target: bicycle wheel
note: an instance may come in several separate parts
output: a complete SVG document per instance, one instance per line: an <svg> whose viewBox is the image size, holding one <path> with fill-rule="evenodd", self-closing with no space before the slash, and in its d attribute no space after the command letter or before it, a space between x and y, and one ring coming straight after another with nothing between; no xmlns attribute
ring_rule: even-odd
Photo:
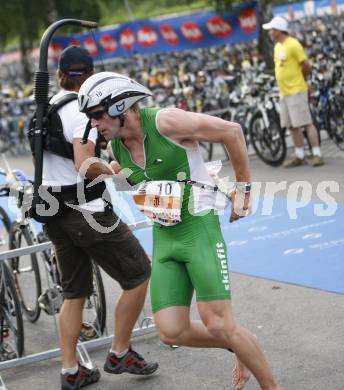
<svg viewBox="0 0 344 390"><path fill-rule="evenodd" d="M1 207L0 208L0 248L1 246L7 249L6 246L8 243L8 238L11 222L9 217L6 211Z"/></svg>
<svg viewBox="0 0 344 390"><path fill-rule="evenodd" d="M344 119L343 115L344 103L344 98L338 96L335 100L332 100L328 107L327 116L326 120L327 124L326 129L330 138L338 147L340 149L344 152Z"/></svg>
<svg viewBox="0 0 344 390"><path fill-rule="evenodd" d="M256 112L252 117L248 130L250 138L250 141L256 153L261 160L267 164L273 166L278 166L282 164L285 159L287 151L284 133L280 126L278 118L271 115L269 118L269 128L265 126L264 120L261 112Z"/></svg>
<svg viewBox="0 0 344 390"><path fill-rule="evenodd" d="M104 287L100 271L98 265L93 262L93 293L89 296L86 299L83 312L83 320L81 332L79 337L80 341L87 341L92 339L99 338L104 333L106 322L106 301Z"/></svg>
<svg viewBox="0 0 344 390"><path fill-rule="evenodd" d="M11 274L5 262L2 262L0 269L0 361L14 359L22 356L24 349L24 331L23 320L19 301Z"/></svg>
<svg viewBox="0 0 344 390"><path fill-rule="evenodd" d="M41 294L41 280L39 266L36 252L29 255L25 255L11 259L10 264L12 270L14 282L16 287L23 312L26 318L31 322L36 322L40 316L41 310L39 306L38 299ZM14 249L33 245L33 243L28 226L23 226L16 222L11 225L9 241L10 249Z"/></svg>

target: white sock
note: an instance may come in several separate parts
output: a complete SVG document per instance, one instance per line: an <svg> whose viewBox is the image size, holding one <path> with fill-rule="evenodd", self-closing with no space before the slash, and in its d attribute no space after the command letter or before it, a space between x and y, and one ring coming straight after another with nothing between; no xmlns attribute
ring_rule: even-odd
<svg viewBox="0 0 344 390"><path fill-rule="evenodd" d="M300 159L304 159L305 155L305 152L303 147L299 148L301 147L295 147L295 153L296 157Z"/></svg>
<svg viewBox="0 0 344 390"><path fill-rule="evenodd" d="M116 355L116 357L121 358L125 356L129 349L127 349L121 352L113 351L115 350L110 349L110 353L112 353Z"/></svg>
<svg viewBox="0 0 344 390"><path fill-rule="evenodd" d="M320 147L316 146L318 147L312 147L312 152L313 156L316 156L321 157L321 152Z"/></svg>
<svg viewBox="0 0 344 390"><path fill-rule="evenodd" d="M69 368L63 368L62 366L62 371L61 369L62 374L68 374L66 373L73 375L77 373L79 368L79 367L77 364L75 367Z"/></svg>

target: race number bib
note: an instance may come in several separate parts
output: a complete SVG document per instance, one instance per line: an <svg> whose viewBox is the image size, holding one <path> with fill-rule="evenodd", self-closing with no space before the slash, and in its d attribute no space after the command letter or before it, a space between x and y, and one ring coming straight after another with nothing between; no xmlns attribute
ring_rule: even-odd
<svg viewBox="0 0 344 390"><path fill-rule="evenodd" d="M168 181L153 181L147 182L141 184L138 189L134 192L133 197L134 201L142 213L153 221L165 226L171 226L175 225L181 221L181 186L178 182Z"/></svg>

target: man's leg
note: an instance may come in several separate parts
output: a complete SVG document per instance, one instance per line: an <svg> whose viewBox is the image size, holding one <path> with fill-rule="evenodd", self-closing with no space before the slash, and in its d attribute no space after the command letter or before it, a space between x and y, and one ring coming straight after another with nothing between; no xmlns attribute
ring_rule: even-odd
<svg viewBox="0 0 344 390"><path fill-rule="evenodd" d="M306 127L307 134L309 141L310 144L312 148L317 147L319 147L319 141L318 132L314 124L310 124L304 127Z"/></svg>
<svg viewBox="0 0 344 390"><path fill-rule="evenodd" d="M181 306L174 306L159 311L154 315L155 321L161 341L168 345L177 345L202 348L217 348L226 349L230 348L229 343L225 340L212 335L201 321L193 320L190 321L190 311L189 307ZM250 372L240 360L236 356L236 363L232 373L232 382L236 389L239 390L243 389L250 376Z"/></svg>
<svg viewBox="0 0 344 390"><path fill-rule="evenodd" d="M130 340L133 329L145 302L145 298L148 284L148 280L133 289L123 291L117 302L115 309L115 335L112 342L112 350L120 352L127 350L130 344Z"/></svg>
<svg viewBox="0 0 344 390"><path fill-rule="evenodd" d="M295 149L296 148L304 148L304 140L303 135L300 130L300 128L291 128L291 133Z"/></svg>
<svg viewBox="0 0 344 390"><path fill-rule="evenodd" d="M284 163L284 168L289 168L299 166L306 164L304 145L304 138L302 133L300 129L298 128L292 128L290 129L293 141L294 147L295 157L292 158Z"/></svg>
<svg viewBox="0 0 344 390"><path fill-rule="evenodd" d="M233 349L240 360L238 364L244 367L243 364L253 373L260 384L262 389L277 390L279 388L275 381L262 351L258 344L256 337L234 321L232 317L230 301L200 302L198 304L201 317L206 327L198 321L189 321L189 309L184 307L173 307L161 310L155 314L155 320L161 340L168 345L174 344L192 347L211 348L229 348ZM239 374L237 389L242 389L246 381L247 371L243 373L244 378Z"/></svg>
<svg viewBox="0 0 344 390"><path fill-rule="evenodd" d="M208 301L198 302L199 312L202 320L210 333L217 338L221 340L229 346L243 363L253 374L260 385L262 390L276 390L280 389L274 378L271 370L256 337L234 320L232 312L231 302L224 300L219 300L215 301Z"/></svg>
<svg viewBox="0 0 344 390"><path fill-rule="evenodd" d="M230 347L222 340L221 340L209 333L202 321L190 320L190 308L182 306L176 306L163 309L154 314L154 318L159 334L160 339L164 344L171 345L181 345L190 347L209 348L221 348L226 349Z"/></svg>
<svg viewBox="0 0 344 390"><path fill-rule="evenodd" d="M157 370L159 364L146 362L143 357L131 349L130 342L133 329L143 307L145 301L147 286L151 271L150 260L136 238L126 224L121 221L118 223L118 217L111 212L107 212L103 215L100 215L98 223L108 226L113 226L117 223L117 227L111 233L104 235L101 240L91 247L87 248L91 258L113 279L117 281L121 286L123 290L118 300L114 311L115 329L110 351L107 355L104 367L104 371L114 374L119 374L126 372L138 375L149 375Z"/></svg>
<svg viewBox="0 0 344 390"><path fill-rule="evenodd" d="M306 128L308 137L312 150L313 159L311 160L311 164L313 167L322 166L324 163L319 143L319 139L318 132L314 124L310 124L306 126Z"/></svg>
<svg viewBox="0 0 344 390"><path fill-rule="evenodd" d="M158 368L158 363L152 362L148 362L140 355L131 349L130 342L131 334L137 320L144 304L148 279L137 287L130 290L123 291L117 303L115 311L115 331L110 352L109 352L104 365L104 370L109 373L118 374L125 372L137 375L152 375Z"/></svg>
<svg viewBox="0 0 344 390"><path fill-rule="evenodd" d="M85 298L78 298L74 299L65 299L63 303L61 308L59 317L60 339L62 366L64 368L70 368L75 367L77 363L76 354L76 349L79 335L81 330L83 306L84 306Z"/></svg>

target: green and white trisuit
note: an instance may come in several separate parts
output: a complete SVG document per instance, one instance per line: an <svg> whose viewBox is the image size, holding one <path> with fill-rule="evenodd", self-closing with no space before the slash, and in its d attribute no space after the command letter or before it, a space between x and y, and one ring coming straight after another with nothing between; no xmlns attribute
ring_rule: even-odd
<svg viewBox="0 0 344 390"><path fill-rule="evenodd" d="M153 263L151 281L151 294L152 306L154 313L166 307L177 306L189 306L195 289L197 301L205 301L230 299L230 286L227 259L227 248L221 232L218 216L214 212L215 192L187 184L183 184L184 189L183 194L181 212L181 222L173 226L165 226L155 223L153 227ZM203 183L214 183L209 175L206 168L198 146L194 148L184 148L161 134L156 125L160 109L156 108L146 108L140 110L141 125L144 133L144 144L145 164L144 169L133 162L129 151L120 138L112 140L112 148L114 156L122 168L129 168L132 172L128 179L135 184L145 181L169 181L174 182L181 179L188 179Z"/></svg>

